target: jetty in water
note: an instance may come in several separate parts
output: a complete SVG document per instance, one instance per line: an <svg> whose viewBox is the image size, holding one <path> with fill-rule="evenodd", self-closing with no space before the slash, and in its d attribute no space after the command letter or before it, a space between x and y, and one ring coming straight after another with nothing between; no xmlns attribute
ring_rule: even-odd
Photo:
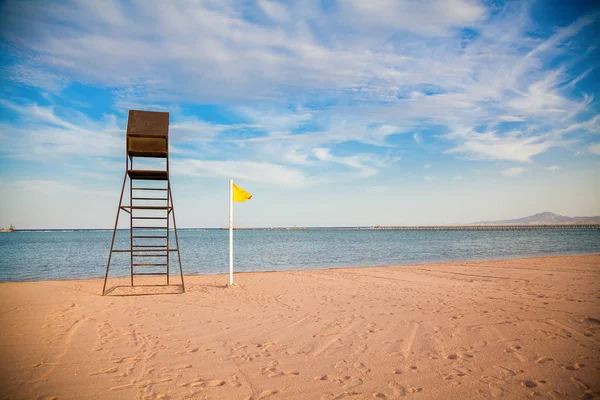
<svg viewBox="0 0 600 400"><path fill-rule="evenodd" d="M501 230L508 231L555 230L568 230L572 231L577 230L596 230L600 231L600 224L524 224L522 225L450 225L428 226L366 226L344 227L283 227L261 228L234 228L234 230L393 230L416 231L496 231ZM219 228L225 230L229 228Z"/></svg>

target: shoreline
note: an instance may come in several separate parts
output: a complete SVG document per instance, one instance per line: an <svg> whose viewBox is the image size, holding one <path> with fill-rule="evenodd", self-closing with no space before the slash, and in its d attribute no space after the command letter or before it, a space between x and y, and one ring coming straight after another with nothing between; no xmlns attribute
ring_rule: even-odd
<svg viewBox="0 0 600 400"><path fill-rule="evenodd" d="M277 273L304 271L320 271L346 269L385 268L391 268L417 266L446 264L450 265L457 264L485 262L506 261L539 259L572 257L589 256L600 256L600 253L591 253L583 252L579 253L526 256L520 256L496 258L476 259L471 259L447 261L442 260L433 262L427 261L421 263L378 265L358 265L336 266L317 268L303 268L279 270L241 271L236 271L234 265L234 274ZM66 279L61 278L53 279L17 280L0 280L0 285L6 283L24 283L47 282L64 282L75 281L98 280L104 280L104 275L94 277L89 277ZM184 279L187 277L208 277L213 276L228 275L228 272L192 273L186 273L184 263ZM108 279L124 279L129 278L129 275L110 276L110 272ZM179 274L171 274L169 277L179 279Z"/></svg>
<svg viewBox="0 0 600 400"><path fill-rule="evenodd" d="M405 269L392 266L236 273L236 286L226 287L226 274L185 276L186 292L181 294L175 275L171 286L162 285L164 279L139 279L143 285L130 288L126 277L109 280L109 295L101 297L102 279L23 282L4 282L0 286L0 336L4 361L0 366L0 391L9 398L21 398L188 399L332 399L345 397L388 399L414 395L420 399L509 398L591 398L600 395L600 254L425 264L414 264Z"/></svg>

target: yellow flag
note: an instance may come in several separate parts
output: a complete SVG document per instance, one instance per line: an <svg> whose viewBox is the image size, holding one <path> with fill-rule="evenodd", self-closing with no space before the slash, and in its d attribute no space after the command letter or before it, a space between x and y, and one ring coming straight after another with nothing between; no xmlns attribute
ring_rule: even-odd
<svg viewBox="0 0 600 400"><path fill-rule="evenodd" d="M234 184L233 185L233 200L239 202L244 202L252 198L252 195L248 192Z"/></svg>

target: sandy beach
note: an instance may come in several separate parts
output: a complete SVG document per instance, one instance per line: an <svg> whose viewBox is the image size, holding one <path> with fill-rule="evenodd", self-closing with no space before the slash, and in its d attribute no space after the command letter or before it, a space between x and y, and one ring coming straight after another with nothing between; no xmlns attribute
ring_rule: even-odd
<svg viewBox="0 0 600 400"><path fill-rule="evenodd" d="M102 280L52 281L0 284L1 363L0 368L0 399L268 399L412 398L416 399L515 398L598 398L600 386L600 255L590 255L406 266L236 274L237 287L225 287L227 275L186 276L186 293L180 294L178 286L127 287L127 279L109 280L110 294L101 297Z"/></svg>

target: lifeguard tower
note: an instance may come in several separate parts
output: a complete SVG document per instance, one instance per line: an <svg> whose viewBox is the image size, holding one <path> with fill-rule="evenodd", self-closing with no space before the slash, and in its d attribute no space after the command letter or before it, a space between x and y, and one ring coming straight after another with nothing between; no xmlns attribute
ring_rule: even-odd
<svg viewBox="0 0 600 400"><path fill-rule="evenodd" d="M134 286L134 276L149 275L166 276L166 285L170 285L170 255L176 253L179 266L182 293L185 290L170 180L169 167L168 135L169 129L169 112L160 112L129 110L126 140L126 156L125 171L107 265L102 295L106 294L106 286L113 253L129 253L131 287ZM129 214L129 249L115 249L115 240L121 210ZM129 204L124 204L124 195L127 182L129 180ZM141 169L134 169L134 158L144 158L137 162L143 165ZM175 243L171 239L171 220ZM121 237L118 242L123 242Z"/></svg>

